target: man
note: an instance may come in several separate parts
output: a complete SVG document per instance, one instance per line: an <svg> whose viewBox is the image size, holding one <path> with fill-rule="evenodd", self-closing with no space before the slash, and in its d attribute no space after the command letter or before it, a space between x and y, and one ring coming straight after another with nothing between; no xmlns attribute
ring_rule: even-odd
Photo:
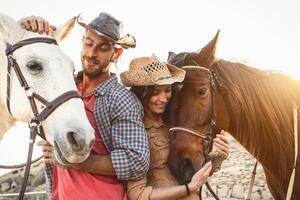
<svg viewBox="0 0 300 200"><path fill-rule="evenodd" d="M53 164L52 199L69 200L118 199L126 199L126 192L119 180L128 180L137 179L145 175L149 167L149 153L147 137L145 131L142 120L142 107L136 97L124 87L118 83L116 75L109 73L109 69L110 63L117 61L123 50L122 47L126 48L136 46L133 44L124 43L124 38L120 38L120 33L121 23L112 16L107 13L99 13L101 14L88 24L81 22L77 22L87 30L82 39L83 47L82 45L81 57L83 72L79 76L78 90L82 95L87 115L95 131L95 142L91 154L83 163L66 166L62 166L56 163L53 154L53 147L47 142L42 142L44 155L46 163ZM33 17L25 18L20 21L21 25L28 30L41 33L48 33L51 27L48 22L40 18Z"/></svg>

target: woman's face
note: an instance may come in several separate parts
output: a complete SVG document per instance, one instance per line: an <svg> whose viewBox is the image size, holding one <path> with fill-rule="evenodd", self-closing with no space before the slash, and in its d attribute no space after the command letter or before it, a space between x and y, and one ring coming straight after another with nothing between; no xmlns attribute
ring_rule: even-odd
<svg viewBox="0 0 300 200"><path fill-rule="evenodd" d="M154 87L153 95L149 99L147 107L148 111L152 112L152 114L163 114L165 110L166 106L170 99L172 94L172 89L171 85L160 85Z"/></svg>

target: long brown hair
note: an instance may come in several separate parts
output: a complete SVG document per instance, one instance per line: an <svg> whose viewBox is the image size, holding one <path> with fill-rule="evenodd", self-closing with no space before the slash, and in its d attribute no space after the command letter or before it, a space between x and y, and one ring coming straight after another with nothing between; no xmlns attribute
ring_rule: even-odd
<svg viewBox="0 0 300 200"><path fill-rule="evenodd" d="M130 91L134 93L140 101L143 106L144 110L144 113L146 113L145 110L146 109L150 99L153 95L154 94L155 86L134 86L130 88ZM168 115L167 116L168 104L167 107L163 114L163 120L166 124Z"/></svg>

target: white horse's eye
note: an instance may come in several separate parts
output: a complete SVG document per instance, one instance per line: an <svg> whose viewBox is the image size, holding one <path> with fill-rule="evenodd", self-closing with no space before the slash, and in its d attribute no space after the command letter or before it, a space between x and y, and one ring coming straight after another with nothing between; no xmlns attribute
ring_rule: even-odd
<svg viewBox="0 0 300 200"><path fill-rule="evenodd" d="M27 68L31 71L37 73L43 70L43 66L42 63L38 62L40 61L32 60L34 61L29 61L26 65Z"/></svg>

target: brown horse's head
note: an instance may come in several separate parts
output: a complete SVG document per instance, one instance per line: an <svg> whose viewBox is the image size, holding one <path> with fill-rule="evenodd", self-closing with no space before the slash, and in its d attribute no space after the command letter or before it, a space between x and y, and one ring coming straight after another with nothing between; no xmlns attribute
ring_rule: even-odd
<svg viewBox="0 0 300 200"><path fill-rule="evenodd" d="M173 173L181 184L189 181L196 170L200 169L204 163L207 155L211 147L211 139L215 123L215 118L214 101L215 97L214 86L212 75L210 68L215 61L215 55L216 45L218 37L218 32L214 39L198 53L182 53L178 54L170 53L168 61L173 64L186 70L186 76L184 82L180 83L174 85L174 90L172 99L169 104L169 125L172 127L171 132L169 164Z"/></svg>

